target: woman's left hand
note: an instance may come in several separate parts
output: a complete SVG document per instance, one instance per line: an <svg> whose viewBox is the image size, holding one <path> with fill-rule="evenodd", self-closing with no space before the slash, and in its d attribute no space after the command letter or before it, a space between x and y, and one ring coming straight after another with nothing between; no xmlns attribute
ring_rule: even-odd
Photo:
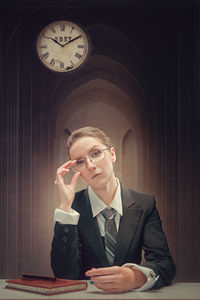
<svg viewBox="0 0 200 300"><path fill-rule="evenodd" d="M105 291L118 293L123 292L130 291L133 289L139 288L144 285L147 280L146 276L140 271L138 270L127 267L119 266L111 266L113 267L99 268L97 269L93 268L85 273L85 275L90 277L90 280L94 282L95 286L100 289Z"/></svg>

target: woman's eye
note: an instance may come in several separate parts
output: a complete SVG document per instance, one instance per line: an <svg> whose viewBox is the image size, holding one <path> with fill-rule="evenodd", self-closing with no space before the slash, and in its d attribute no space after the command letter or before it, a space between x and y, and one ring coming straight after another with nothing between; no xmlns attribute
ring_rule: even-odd
<svg viewBox="0 0 200 300"><path fill-rule="evenodd" d="M91 153L91 157L94 158L100 155L101 154L101 150L95 150Z"/></svg>
<svg viewBox="0 0 200 300"><path fill-rule="evenodd" d="M84 160L82 159L76 161L77 166L79 166L83 164L84 162Z"/></svg>

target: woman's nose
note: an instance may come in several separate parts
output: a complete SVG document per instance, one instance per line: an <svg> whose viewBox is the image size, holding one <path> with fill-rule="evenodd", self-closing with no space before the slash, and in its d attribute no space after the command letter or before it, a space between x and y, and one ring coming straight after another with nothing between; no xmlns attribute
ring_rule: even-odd
<svg viewBox="0 0 200 300"><path fill-rule="evenodd" d="M87 158L86 161L86 165L88 169L91 169L96 167L96 166L92 160L91 158Z"/></svg>

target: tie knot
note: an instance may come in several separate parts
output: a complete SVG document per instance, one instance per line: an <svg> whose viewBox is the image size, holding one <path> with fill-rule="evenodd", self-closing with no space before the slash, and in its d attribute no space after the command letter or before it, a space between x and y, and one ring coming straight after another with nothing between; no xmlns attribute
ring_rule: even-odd
<svg viewBox="0 0 200 300"><path fill-rule="evenodd" d="M101 213L105 219L113 219L114 218L116 214L116 210L113 208L105 208Z"/></svg>

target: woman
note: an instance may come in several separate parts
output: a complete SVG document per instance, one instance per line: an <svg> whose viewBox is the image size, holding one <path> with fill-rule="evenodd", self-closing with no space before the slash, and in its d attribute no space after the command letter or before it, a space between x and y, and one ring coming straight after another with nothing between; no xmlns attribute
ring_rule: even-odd
<svg viewBox="0 0 200 300"><path fill-rule="evenodd" d="M56 277L76 279L91 279L98 289L111 292L123 292L133 290L141 291L170 284L175 274L175 268L161 224L160 218L152 195L137 192L124 187L115 176L113 166L116 160L115 150L110 139L100 129L92 127L84 127L73 132L69 138L67 147L70 160L60 167L57 171L55 182L60 200L60 207L54 212L56 221L51 253L51 266ZM89 187L75 194L76 185L79 175ZM75 171L70 184L64 184L64 175L71 171ZM141 265L141 254L143 248L144 250L146 262Z"/></svg>

